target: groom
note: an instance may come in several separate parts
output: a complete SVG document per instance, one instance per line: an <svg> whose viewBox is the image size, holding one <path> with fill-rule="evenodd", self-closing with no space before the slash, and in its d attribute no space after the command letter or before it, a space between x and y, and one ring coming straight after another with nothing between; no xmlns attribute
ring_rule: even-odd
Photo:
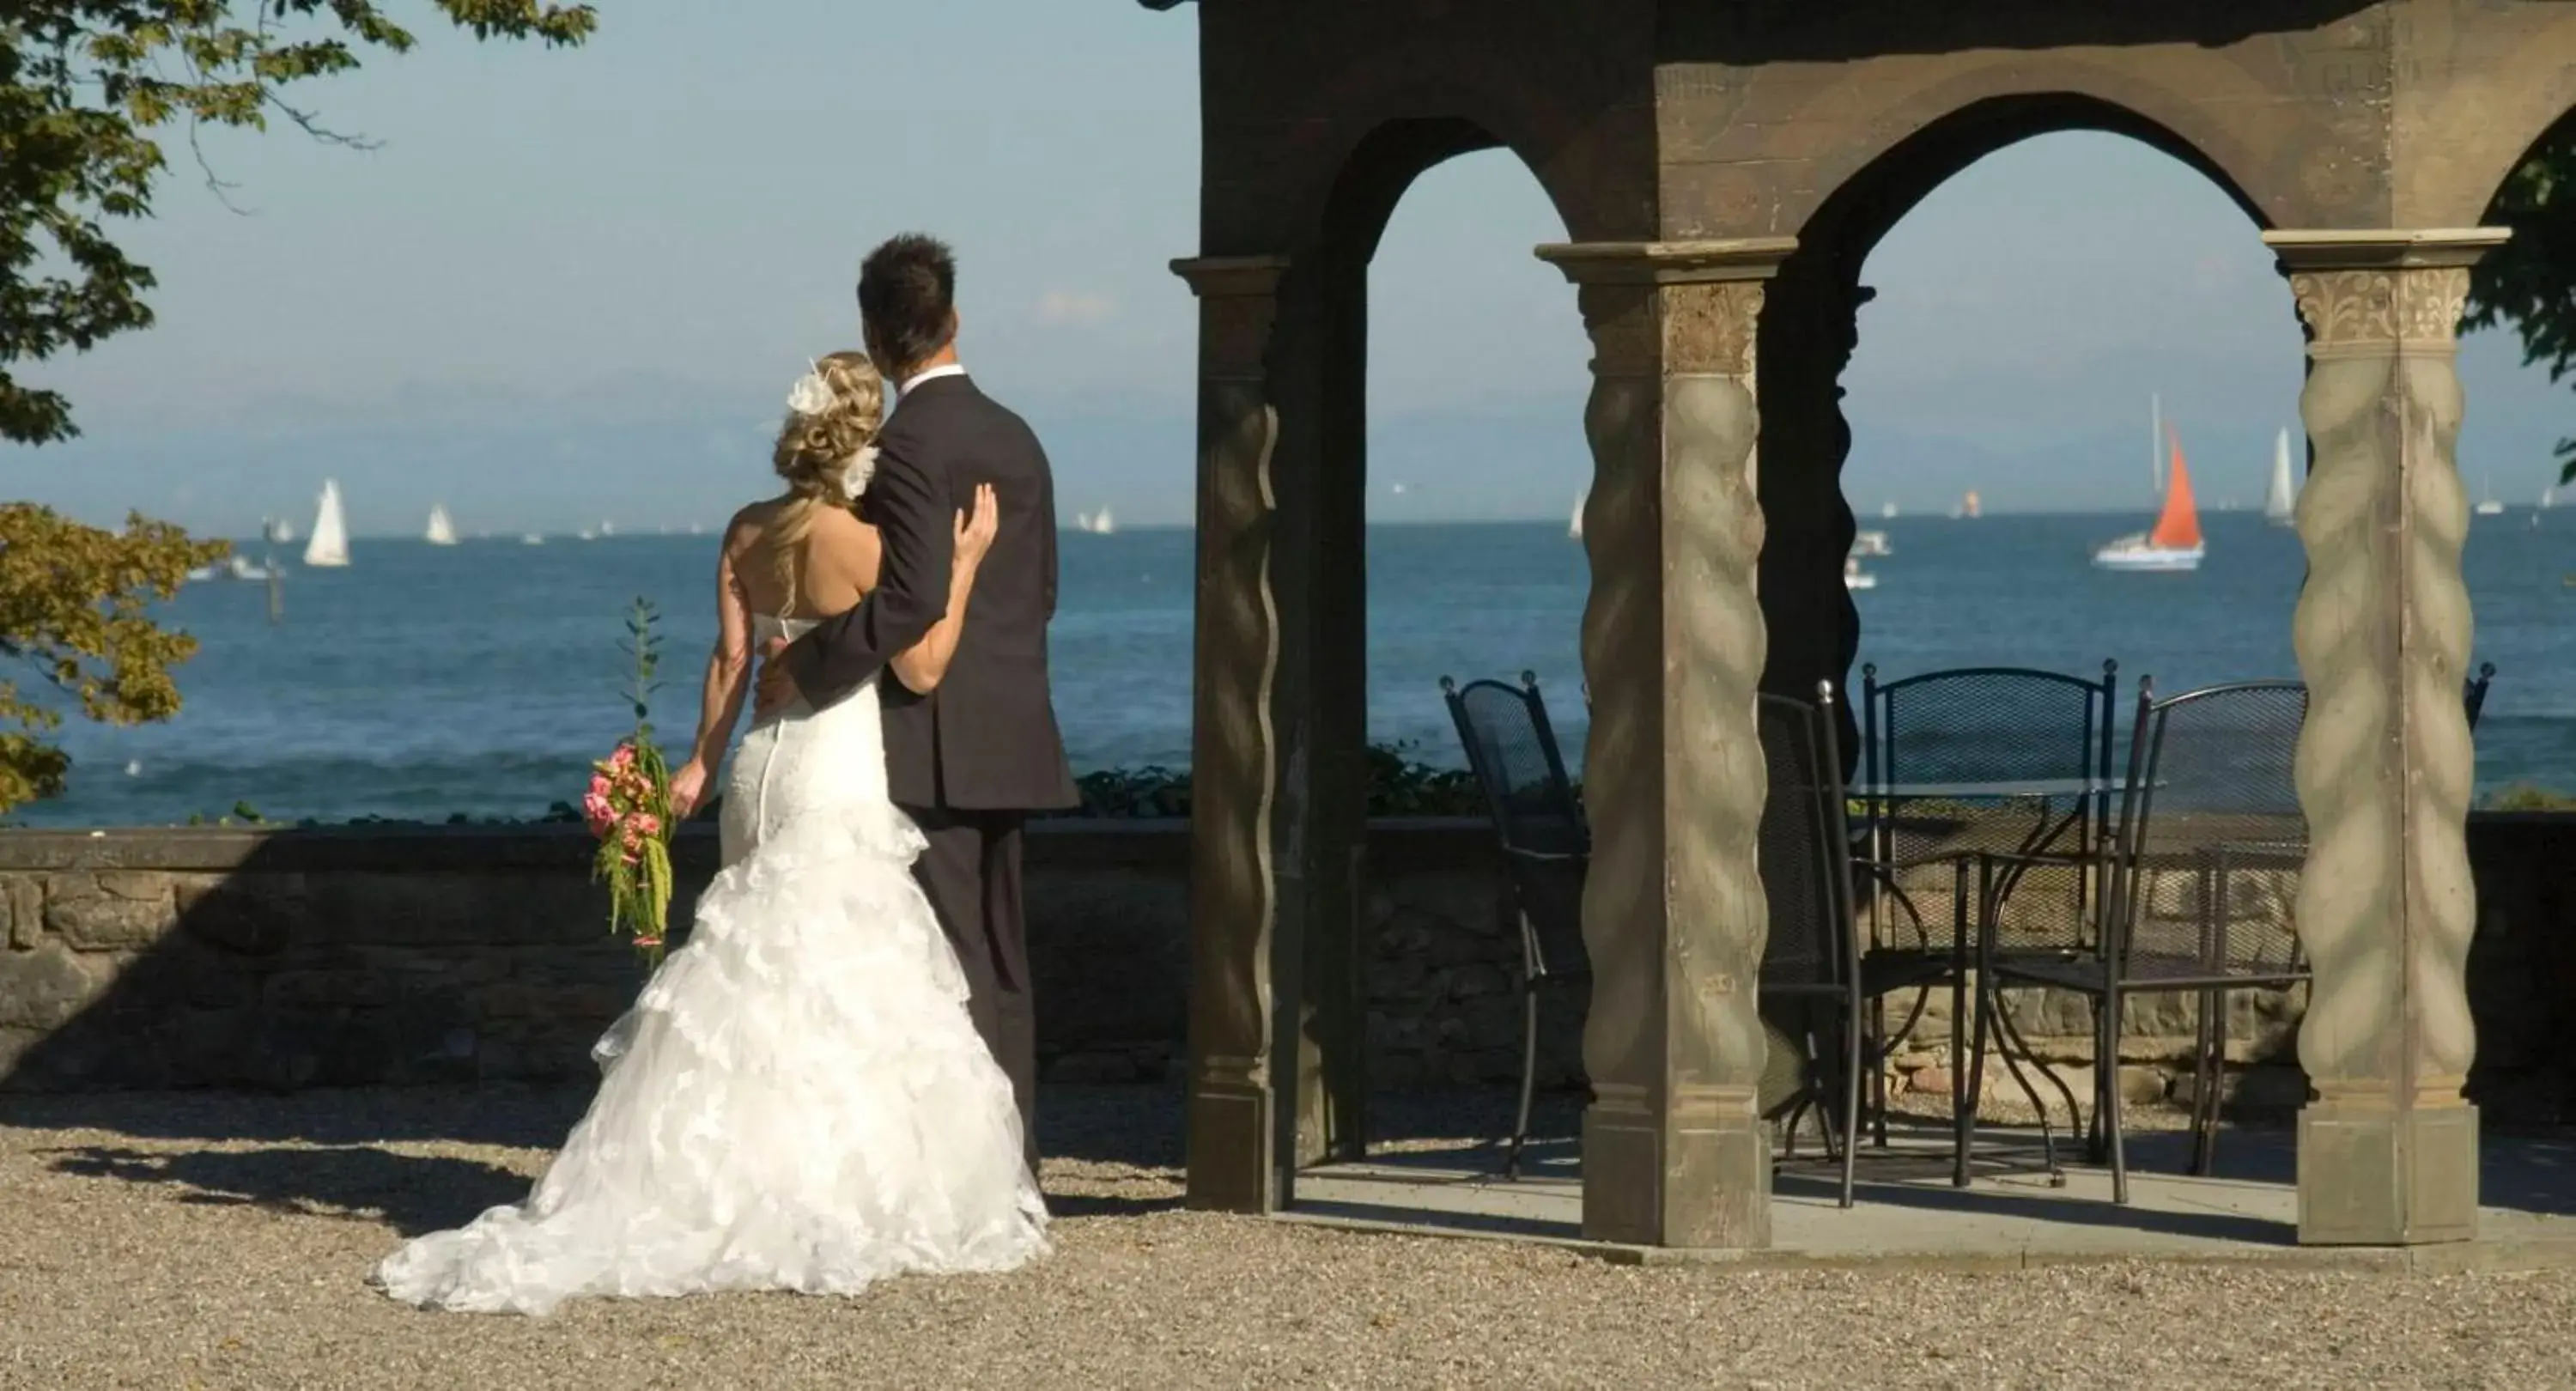
<svg viewBox="0 0 2576 1391"><path fill-rule="evenodd" d="M884 539L880 585L857 606L790 643L765 649L757 704L766 716L800 695L820 709L879 673L890 795L928 838L915 872L964 968L974 1024L1015 1088L1032 1170L1036 1167L1034 1022L1023 913L1022 826L1028 814L1078 805L1050 700L1047 633L1058 591L1055 504L1049 460L1025 421L978 390L957 359L954 259L944 243L910 233L884 242L864 260L857 292L866 349L900 400L879 434L877 467L859 508ZM944 616L957 518L986 482L995 486L1000 506L999 533L976 578L970 613L944 680L927 696L904 689L887 665Z"/></svg>

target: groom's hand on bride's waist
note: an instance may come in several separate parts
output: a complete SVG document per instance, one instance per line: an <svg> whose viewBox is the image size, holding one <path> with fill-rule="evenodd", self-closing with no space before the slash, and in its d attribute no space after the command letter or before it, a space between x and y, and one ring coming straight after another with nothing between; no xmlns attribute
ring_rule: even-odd
<svg viewBox="0 0 2576 1391"><path fill-rule="evenodd" d="M783 659L790 644L786 638L773 637L763 643L760 650L754 693L754 717L756 721L767 721L783 713L797 698L798 689Z"/></svg>

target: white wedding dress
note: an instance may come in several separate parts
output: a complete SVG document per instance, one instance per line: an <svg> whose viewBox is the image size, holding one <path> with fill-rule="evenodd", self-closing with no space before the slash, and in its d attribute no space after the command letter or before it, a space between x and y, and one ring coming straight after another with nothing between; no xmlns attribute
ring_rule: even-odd
<svg viewBox="0 0 2576 1391"><path fill-rule="evenodd" d="M1029 1171L1011 1086L970 1023L960 966L908 869L923 841L887 796L878 699L867 687L821 711L798 710L749 732L733 756L722 808L723 868L698 902L692 931L593 1051L605 1075L590 1107L525 1203L488 1210L466 1227L416 1238L378 1264L374 1278L391 1297L426 1308L544 1314L568 1296L665 1296L756 1288L850 1295L891 1274L1013 1269L1047 1250L1047 1214ZM808 625L762 616L757 633L792 637Z"/></svg>

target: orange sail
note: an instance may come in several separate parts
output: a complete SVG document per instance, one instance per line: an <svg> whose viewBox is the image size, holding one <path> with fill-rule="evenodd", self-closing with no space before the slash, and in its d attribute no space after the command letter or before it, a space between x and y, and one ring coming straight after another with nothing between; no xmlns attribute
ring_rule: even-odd
<svg viewBox="0 0 2576 1391"><path fill-rule="evenodd" d="M2170 449L2170 475L2162 513L2149 537L2149 544L2159 549L2185 551L2201 548L2203 541L2188 473L2178 439L2168 425Z"/></svg>

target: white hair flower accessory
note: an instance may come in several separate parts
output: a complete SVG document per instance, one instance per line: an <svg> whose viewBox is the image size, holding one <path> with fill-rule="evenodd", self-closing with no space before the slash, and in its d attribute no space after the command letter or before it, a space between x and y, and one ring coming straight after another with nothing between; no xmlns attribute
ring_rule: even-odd
<svg viewBox="0 0 2576 1391"><path fill-rule="evenodd" d="M800 415L819 415L832 406L837 397L820 372L818 363L809 363L809 372L798 379L791 388L787 398L787 406Z"/></svg>
<svg viewBox="0 0 2576 1391"><path fill-rule="evenodd" d="M864 494L874 474L878 457L878 449L872 445L861 448L853 457L844 475L843 483L846 497L854 503Z"/></svg>

